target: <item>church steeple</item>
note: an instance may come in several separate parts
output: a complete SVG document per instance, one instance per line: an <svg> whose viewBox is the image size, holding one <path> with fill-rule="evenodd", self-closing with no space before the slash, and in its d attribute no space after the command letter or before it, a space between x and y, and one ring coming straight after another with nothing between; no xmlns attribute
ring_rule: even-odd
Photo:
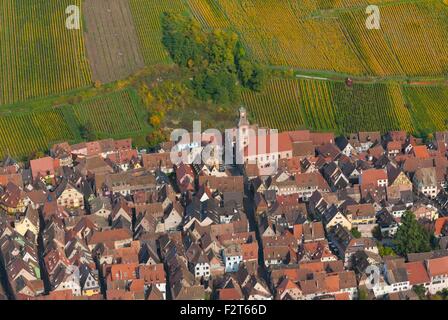
<svg viewBox="0 0 448 320"><path fill-rule="evenodd" d="M239 111L239 115L238 128L240 136L240 139L242 139L243 145L244 147L248 145L249 135L249 129L250 125L248 120L247 117L247 112L245 108L244 107L240 107Z"/></svg>
<svg viewBox="0 0 448 320"><path fill-rule="evenodd" d="M249 126L249 122L247 118L247 112L245 108L244 107L240 107L239 112L239 117L238 128L246 126L247 127Z"/></svg>

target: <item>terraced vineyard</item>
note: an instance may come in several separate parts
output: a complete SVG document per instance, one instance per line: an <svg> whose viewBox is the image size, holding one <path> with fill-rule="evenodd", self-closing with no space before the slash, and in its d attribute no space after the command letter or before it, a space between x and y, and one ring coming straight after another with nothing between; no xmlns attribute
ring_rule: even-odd
<svg viewBox="0 0 448 320"><path fill-rule="evenodd" d="M205 29L218 28L225 29L230 27L229 21L220 7L218 3L214 0L187 0L189 6L194 16L201 24Z"/></svg>
<svg viewBox="0 0 448 320"><path fill-rule="evenodd" d="M138 137L147 134L150 129L146 121L147 114L134 89L125 89L120 91L88 99L76 105L63 105L56 107L52 107L50 102L44 100L39 107L24 104L17 112L17 107L5 108L0 113L0 157L8 153L13 156L25 156L34 151L43 151L56 142L67 141L74 143L81 140L80 131L80 126L89 123L99 138L111 137L115 138Z"/></svg>
<svg viewBox="0 0 448 320"><path fill-rule="evenodd" d="M303 109L298 105L298 91L299 83L292 80L282 80L276 79L271 81L262 93L255 94L251 91L245 89L242 93L242 97L243 103L247 106L249 111L260 124L269 127L284 130L293 130L301 126L305 126L305 118ZM281 120L281 128L279 125Z"/></svg>
<svg viewBox="0 0 448 320"><path fill-rule="evenodd" d="M405 95L410 107L410 113L412 114L415 125L417 131L426 132L433 132L437 130L446 130L448 127L448 86L405 86L404 89Z"/></svg>
<svg viewBox="0 0 448 320"><path fill-rule="evenodd" d="M397 2L397 0L325 0L313 1L293 0L289 0L293 8L297 10L297 14L300 16L307 16L314 13L319 10L326 10L335 9L364 7L364 9L369 5L380 5L390 3Z"/></svg>
<svg viewBox="0 0 448 320"><path fill-rule="evenodd" d="M435 76L446 75L448 71L448 45L446 40L448 36L448 6L443 5L441 1L422 1L416 2L394 4L381 7L381 30L368 30L364 25L365 21L364 8L340 13L340 18L347 35L369 69L369 74L382 76L391 75L426 76Z"/></svg>
<svg viewBox="0 0 448 320"><path fill-rule="evenodd" d="M22 0L18 1L0 0L0 104L11 104L31 98L50 95L85 86L89 84L91 79L90 70L86 59L82 34L82 30L68 30L65 26L65 8L70 5L81 5L81 0Z"/></svg>
<svg viewBox="0 0 448 320"><path fill-rule="evenodd" d="M28 155L34 151L47 149L50 144L61 141L69 141L77 138L77 133L72 131L70 127L65 120L63 112L59 109L50 109L45 111L22 113L16 113L2 114L0 117L0 156L4 156L8 154L15 156L21 156Z"/></svg>
<svg viewBox="0 0 448 320"><path fill-rule="evenodd" d="M228 0L121 0L111 4L108 10L100 10L83 22L91 22L89 30L69 30L65 28L65 8L69 5L81 5L84 0L0 0L0 105L5 105L0 110L0 155L7 153L16 156L26 155L33 151L46 149L51 143L66 140L73 142L80 140L79 127L87 124L100 137L142 136L150 130L146 112L135 90L126 89L84 100L81 104L53 107L55 96L62 93L75 96L83 96L83 88L92 83L92 72L86 57L83 35L93 37L88 43L91 64L95 66L108 62L101 67L106 76L94 76L103 82L121 79L146 65L171 64L169 56L162 44L161 16L163 12L189 13L198 20L204 29L231 29L239 34L250 57L276 69L294 68L321 76L315 79L271 78L262 93L242 90L242 101L261 125L284 130L291 130L305 127L316 130L332 130L342 133L364 130L382 130L401 129L416 133L424 133L448 128L448 86L401 85L410 77L431 81L448 76L448 6L441 0ZM381 30L368 30L365 26L367 4L379 4L381 9ZM348 87L340 80L348 76L356 76L354 87ZM101 7L107 2L102 0L92 4ZM127 59L138 51L134 62ZM125 35L135 28L134 37ZM122 48L131 48L125 55ZM109 54L122 63L115 63ZM103 44L104 32L108 38ZM318 80L326 77L334 80Z"/></svg>
<svg viewBox="0 0 448 320"><path fill-rule="evenodd" d="M104 134L112 136L120 136L133 135L140 132L146 128L147 130L145 115L143 108L135 91L133 90L124 90L89 100L73 107L75 117L78 124L86 125L89 121L94 131L100 134Z"/></svg>
<svg viewBox="0 0 448 320"><path fill-rule="evenodd" d="M188 0L190 10L204 27L231 27L240 34L246 47L253 57L267 64L278 66L289 66L307 70L315 70L335 72L363 76L442 76L448 74L448 7L439 0L402 1L390 0L367 1L363 0L329 0L313 1L291 0L210 0L206 1ZM367 16L365 10L368 4L380 4L381 20L381 30L368 30L365 26Z"/></svg>
<svg viewBox="0 0 448 320"><path fill-rule="evenodd" d="M299 11L287 1L281 0L266 1L262 0L248 0L244 1L230 0L218 0L219 4L235 30L240 34L245 45L254 58L271 65L296 67L304 69L313 69L335 71L354 74L362 74L367 73L363 65L347 42L341 26L333 19L298 19L297 15Z"/></svg>
<svg viewBox="0 0 448 320"><path fill-rule="evenodd" d="M141 49L145 63L148 65L163 63L169 63L170 59L168 53L165 49L161 41L162 37L161 16L163 12L185 12L187 8L183 0L129 0L132 14L139 39Z"/></svg>
<svg viewBox="0 0 448 320"><path fill-rule="evenodd" d="M316 130L332 130L341 133L355 132L361 130L379 130L383 131L401 129L411 131L415 128L413 122L424 122L424 119L412 119L410 113L407 108L399 85L391 83L385 84L381 83L375 84L356 84L352 87L347 87L344 82L336 82L320 80L312 80L276 79L271 81L263 93L253 93L245 90L242 94L243 102L261 125L284 130L292 130L304 127Z"/></svg>

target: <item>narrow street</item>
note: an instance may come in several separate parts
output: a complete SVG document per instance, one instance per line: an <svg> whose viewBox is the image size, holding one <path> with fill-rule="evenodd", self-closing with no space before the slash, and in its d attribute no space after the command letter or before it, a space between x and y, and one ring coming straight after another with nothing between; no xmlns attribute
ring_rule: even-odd
<svg viewBox="0 0 448 320"><path fill-rule="evenodd" d="M262 237L261 238L260 232L257 221L255 210L254 196L253 192L249 189L249 185L245 182L244 189L244 208L247 215L249 221L250 231L254 231L256 235L256 239L258 244L258 259L259 273L269 286L271 287L269 274L264 262L264 257Z"/></svg>
<svg viewBox="0 0 448 320"><path fill-rule="evenodd" d="M9 301L10 300L15 300L15 295L10 283L9 279L7 275L4 259L2 254L0 251L0 286L2 286L6 295Z"/></svg>
<svg viewBox="0 0 448 320"><path fill-rule="evenodd" d="M98 280L100 287L100 291L103 296L104 299L107 299L107 285L104 277L102 265L100 263L100 259L99 261L100 256L95 250L94 252L94 260L96 268L98 271Z"/></svg>
<svg viewBox="0 0 448 320"><path fill-rule="evenodd" d="M38 252L39 264L41 274L41 278L44 284L44 294L48 294L51 290L51 284L49 278L49 277L45 264L44 258L45 250L43 238L43 233L45 228L45 224L44 219L40 211L39 214L39 231L37 239L37 248Z"/></svg>

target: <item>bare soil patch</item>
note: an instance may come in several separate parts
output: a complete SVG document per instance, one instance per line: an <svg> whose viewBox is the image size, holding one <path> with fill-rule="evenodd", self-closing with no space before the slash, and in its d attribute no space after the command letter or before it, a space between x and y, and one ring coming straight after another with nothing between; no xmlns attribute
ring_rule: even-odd
<svg viewBox="0 0 448 320"><path fill-rule="evenodd" d="M84 2L83 10L85 27L85 39L88 59L91 66L93 80L98 80L103 83L107 83L122 79L127 77L144 66L144 63L129 6L128 0L90 0Z"/></svg>

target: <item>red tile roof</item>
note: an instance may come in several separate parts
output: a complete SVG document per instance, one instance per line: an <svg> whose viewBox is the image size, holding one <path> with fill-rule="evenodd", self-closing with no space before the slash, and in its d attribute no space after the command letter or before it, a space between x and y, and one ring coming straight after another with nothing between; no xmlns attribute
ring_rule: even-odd
<svg viewBox="0 0 448 320"><path fill-rule="evenodd" d="M335 294L335 300L350 300L350 293L348 292L345 292L341 293Z"/></svg>
<svg viewBox="0 0 448 320"><path fill-rule="evenodd" d="M142 279L134 279L136 280L132 280L132 282L129 288L129 291L137 293L144 292L145 285L145 281Z"/></svg>
<svg viewBox="0 0 448 320"><path fill-rule="evenodd" d="M437 219L436 219L434 227L434 235L437 236L441 236L441 233L444 226L447 221L448 223L448 217L442 217Z"/></svg>
<svg viewBox="0 0 448 320"><path fill-rule="evenodd" d="M339 275L337 274L330 274L332 275L327 275L325 278L325 285L328 293L329 292L337 292L340 290L339 283L340 282Z"/></svg>
<svg viewBox="0 0 448 320"><path fill-rule="evenodd" d="M242 300L243 298L240 292L235 288L224 288L218 290L219 296L219 300Z"/></svg>
<svg viewBox="0 0 448 320"><path fill-rule="evenodd" d="M282 294L284 291L288 290L292 290L299 289L298 284L297 286L294 282L287 278L285 278L279 285L277 288L278 293Z"/></svg>
<svg viewBox="0 0 448 320"><path fill-rule="evenodd" d="M123 139L114 141L114 146L116 151L120 151L133 149L132 148L132 139L128 138L130 139Z"/></svg>
<svg viewBox="0 0 448 320"><path fill-rule="evenodd" d="M299 268L303 270L307 270L312 272L315 273L323 272L324 270L324 263L320 261L306 261L308 262L303 262L299 264Z"/></svg>
<svg viewBox="0 0 448 320"><path fill-rule="evenodd" d="M142 265L138 267L139 278L144 279L146 284L157 284L164 283L166 282L166 278L163 264L156 264L154 265Z"/></svg>
<svg viewBox="0 0 448 320"><path fill-rule="evenodd" d="M248 157L267 154L279 152L281 153L286 152L290 152L290 156L292 156L292 150L293 148L291 138L288 133L284 132L282 133L274 134L258 135L250 140L248 145L244 149L244 156ZM276 146L275 141L278 141Z"/></svg>
<svg viewBox="0 0 448 320"><path fill-rule="evenodd" d="M241 248L243 256L243 261L252 260L257 260L258 258L258 246L257 242L253 242L251 243L241 244Z"/></svg>
<svg viewBox="0 0 448 320"><path fill-rule="evenodd" d="M387 144L387 149L389 152L392 151L397 151L395 150L401 151L402 143L398 141L392 141Z"/></svg>
<svg viewBox="0 0 448 320"><path fill-rule="evenodd" d="M425 265L424 261L418 261L416 262L410 262L405 264L408 276L408 280L409 280L411 285L417 285L426 283L430 282L430 281Z"/></svg>
<svg viewBox="0 0 448 320"><path fill-rule="evenodd" d="M314 145L323 145L329 143L334 143L335 139L334 133L327 133L319 132L321 133L316 133L312 132L314 133L310 133L310 138Z"/></svg>
<svg viewBox="0 0 448 320"><path fill-rule="evenodd" d="M328 190L330 189L328 184L326 180L324 179L320 173L316 172L315 173L311 173L299 174L295 176L296 183L299 188L312 187L316 187L316 186L321 190Z"/></svg>
<svg viewBox="0 0 448 320"><path fill-rule="evenodd" d="M300 240L302 239L303 231L303 225L301 224L297 224L293 226L293 234L296 239Z"/></svg>
<svg viewBox="0 0 448 320"><path fill-rule="evenodd" d="M130 280L137 279L137 273L138 263L133 263L129 264L115 264L110 267L110 271L109 276L110 280L114 281L119 280Z"/></svg>
<svg viewBox="0 0 448 320"><path fill-rule="evenodd" d="M360 204L348 205L347 208L347 212L348 214L352 214L353 218L356 218L361 217L359 218L370 217L375 216L375 209L373 205L369 203L365 203L367 204Z"/></svg>
<svg viewBox="0 0 448 320"><path fill-rule="evenodd" d="M46 157L42 158L33 160L30 161L30 165L33 179L35 179L39 174L43 177L49 175L47 174L48 172L50 176L55 174L55 169L59 166L58 164L58 160L56 160L50 157Z"/></svg>
<svg viewBox="0 0 448 320"><path fill-rule="evenodd" d="M294 131L290 131L286 133L290 136L292 142L304 142L311 141L311 135L309 130L298 130Z"/></svg>
<svg viewBox="0 0 448 320"><path fill-rule="evenodd" d="M427 260L427 268L429 276L432 277L442 275L448 275L448 256L444 257Z"/></svg>
<svg viewBox="0 0 448 320"><path fill-rule="evenodd" d="M369 169L367 170L362 172L361 179L361 184L364 188L364 186L373 185L377 186L378 182L378 180L386 180L387 178L387 171L383 169Z"/></svg>
<svg viewBox="0 0 448 320"><path fill-rule="evenodd" d="M126 229L115 229L111 230L107 230L99 232L94 232L94 233L88 242L89 242L89 246L90 245L107 242L112 242L126 240L132 240L132 235L130 231Z"/></svg>
<svg viewBox="0 0 448 320"><path fill-rule="evenodd" d="M413 152L416 158L426 159L430 158L430 155L426 146L422 145L423 146L416 146L413 148Z"/></svg>
<svg viewBox="0 0 448 320"><path fill-rule="evenodd" d="M125 164L130 162L133 158L137 159L138 155L136 150L122 150L108 155L108 157L113 163L120 164Z"/></svg>

